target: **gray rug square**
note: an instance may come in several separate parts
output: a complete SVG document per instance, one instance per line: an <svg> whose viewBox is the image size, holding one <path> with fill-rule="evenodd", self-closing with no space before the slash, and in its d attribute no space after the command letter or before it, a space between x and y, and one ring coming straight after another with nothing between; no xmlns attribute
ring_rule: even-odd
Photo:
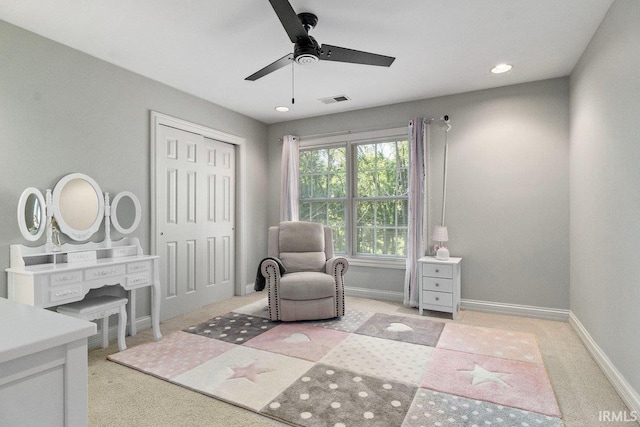
<svg viewBox="0 0 640 427"><path fill-rule="evenodd" d="M406 317L376 313L357 329L354 333L393 340L425 345L435 347L446 323L423 319L418 319Z"/></svg>
<svg viewBox="0 0 640 427"><path fill-rule="evenodd" d="M364 312L353 310L348 310L343 317L316 321L310 321L309 325L347 332L352 332L359 328L359 327L375 313L371 312Z"/></svg>
<svg viewBox="0 0 640 427"><path fill-rule="evenodd" d="M459 427L466 426L515 426L562 427L564 423L558 418L478 400L474 400L421 388L419 389L402 425L404 427L441 426Z"/></svg>
<svg viewBox="0 0 640 427"><path fill-rule="evenodd" d="M365 426L385 427L401 425L416 393L417 387L384 379L376 378L321 364L317 364L304 374L288 388L263 408L260 412L296 425L305 426L333 426L337 427L352 426Z"/></svg>
<svg viewBox="0 0 640 427"><path fill-rule="evenodd" d="M237 344L241 344L271 329L280 324L261 317L232 312L222 316L218 316L200 324L188 328L183 331L185 332L216 339L227 342Z"/></svg>

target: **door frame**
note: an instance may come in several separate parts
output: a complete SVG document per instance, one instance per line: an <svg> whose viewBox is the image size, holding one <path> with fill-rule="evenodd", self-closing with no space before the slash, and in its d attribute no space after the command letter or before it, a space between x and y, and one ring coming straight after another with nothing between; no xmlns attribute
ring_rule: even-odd
<svg viewBox="0 0 640 427"><path fill-rule="evenodd" d="M154 111L150 111L150 178L151 214L150 249L152 254L157 255L159 251L157 245L157 220L158 210L156 192L156 163L158 126L164 125L234 145L236 147L235 174L236 183L235 194L235 272L234 295L241 296L246 294L246 270L247 260L245 256L246 220L245 206L246 184L246 139L241 137Z"/></svg>

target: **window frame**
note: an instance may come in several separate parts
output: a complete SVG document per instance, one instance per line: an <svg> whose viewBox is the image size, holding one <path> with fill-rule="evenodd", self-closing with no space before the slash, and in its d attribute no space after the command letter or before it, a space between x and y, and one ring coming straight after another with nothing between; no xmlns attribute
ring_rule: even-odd
<svg viewBox="0 0 640 427"><path fill-rule="evenodd" d="M394 196L356 197L357 174L356 165L357 157L355 151L358 145L367 144L373 144L379 142L389 142L393 140L409 140L407 127L395 127L387 129L321 136L307 137L300 137L300 151L341 147L345 147L346 157L346 162L345 166L347 183L346 198L339 198L340 201L344 200L345 218L345 256L351 260L353 265L382 267L387 268L404 268L406 261L406 256L396 256L365 254L357 254L355 250L357 241L357 219L354 211L357 201L363 200L372 201L408 199L408 194L404 196ZM333 198L313 199L304 199L299 198L298 203L309 202L325 202L337 201Z"/></svg>

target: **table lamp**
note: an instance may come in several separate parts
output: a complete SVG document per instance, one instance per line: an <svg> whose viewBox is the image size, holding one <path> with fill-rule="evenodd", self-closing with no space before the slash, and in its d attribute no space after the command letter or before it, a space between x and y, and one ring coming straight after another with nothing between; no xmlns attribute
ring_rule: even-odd
<svg viewBox="0 0 640 427"><path fill-rule="evenodd" d="M449 240L448 235L448 231L446 226L434 226L432 237L432 240L440 243L433 246L436 253L435 258L439 260L448 260L450 255L448 249L443 244Z"/></svg>

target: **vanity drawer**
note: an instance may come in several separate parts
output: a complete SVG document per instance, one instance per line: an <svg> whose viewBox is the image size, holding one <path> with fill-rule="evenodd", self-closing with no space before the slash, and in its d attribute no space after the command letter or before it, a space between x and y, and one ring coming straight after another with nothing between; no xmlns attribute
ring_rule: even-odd
<svg viewBox="0 0 640 427"><path fill-rule="evenodd" d="M449 278L453 278L453 265L436 264L428 263L423 263L423 276Z"/></svg>
<svg viewBox="0 0 640 427"><path fill-rule="evenodd" d="M96 268L85 270L85 280L95 280L103 278L117 276L125 274L125 265L122 264L118 265L114 265Z"/></svg>
<svg viewBox="0 0 640 427"><path fill-rule="evenodd" d="M127 274L134 273L148 271L150 271L151 267L151 262L145 262L140 262L132 263L127 265Z"/></svg>
<svg viewBox="0 0 640 427"><path fill-rule="evenodd" d="M150 275L147 273L143 273L139 274L135 274L127 276L126 281L126 288L129 289L148 285L150 282Z"/></svg>
<svg viewBox="0 0 640 427"><path fill-rule="evenodd" d="M84 295L83 288L81 284L76 284L78 285L73 285L53 288L49 290L49 303L56 305L63 303L68 302L76 301L82 299Z"/></svg>
<svg viewBox="0 0 640 427"><path fill-rule="evenodd" d="M448 292L448 293L452 292L453 286L453 279L440 278L428 277L423 277L423 290L435 291L440 292Z"/></svg>
<svg viewBox="0 0 640 427"><path fill-rule="evenodd" d="M77 283L82 281L82 271L71 271L71 272L51 274L50 276L50 286L57 286L70 284Z"/></svg>
<svg viewBox="0 0 640 427"><path fill-rule="evenodd" d="M442 306L451 308L453 304L453 297L451 293L447 293L430 291L423 291L423 300L424 304Z"/></svg>

